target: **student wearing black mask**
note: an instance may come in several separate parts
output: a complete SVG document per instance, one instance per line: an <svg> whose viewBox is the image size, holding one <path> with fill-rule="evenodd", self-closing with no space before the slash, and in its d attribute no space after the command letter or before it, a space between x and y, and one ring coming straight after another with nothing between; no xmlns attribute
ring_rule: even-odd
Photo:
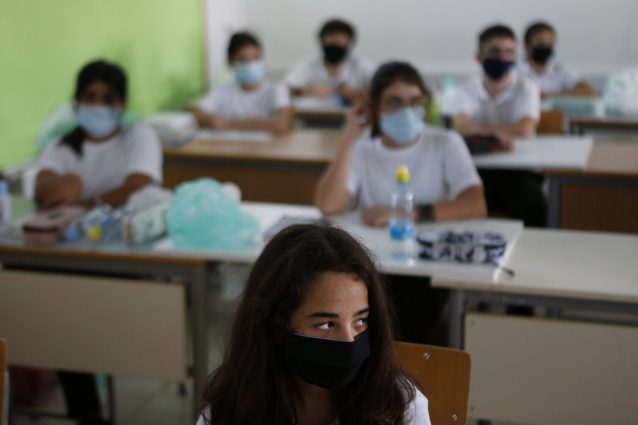
<svg viewBox="0 0 638 425"><path fill-rule="evenodd" d="M337 19L326 22L321 28L318 35L322 52L320 57L306 62L294 68L286 77L286 82L294 96L308 96L321 97L338 96L347 102L353 102L365 94L374 71L374 66L371 62L352 53L352 49L356 38L356 31L350 23Z"/></svg>
<svg viewBox="0 0 638 425"><path fill-rule="evenodd" d="M222 364L212 374L204 394L204 405L197 425L251 425L263 424L328 425L338 423L344 425L430 425L427 399L401 371L394 356L391 314L380 276L368 252L349 234L339 228L311 225L294 225L283 230L268 243L254 265L236 313Z"/></svg>
<svg viewBox="0 0 638 425"><path fill-rule="evenodd" d="M478 50L476 58L483 69L483 76L470 81L459 90L455 107L454 128L464 136L495 136L503 150L512 150L514 138L529 138L533 136L540 116L540 94L538 86L514 70L516 58L516 37L511 29L502 25L495 25L486 29L479 35ZM480 174L483 181L488 211L504 213L509 217L523 220L526 226L544 227L546 223L546 201L541 189L542 176L536 173L519 171L481 171Z"/></svg>
<svg viewBox="0 0 638 425"><path fill-rule="evenodd" d="M560 64L555 61L556 31L548 22L536 22L528 27L525 33L524 40L526 59L518 66L520 73L538 84L543 97L568 96L595 96L596 92L587 82L579 79L564 69Z"/></svg>

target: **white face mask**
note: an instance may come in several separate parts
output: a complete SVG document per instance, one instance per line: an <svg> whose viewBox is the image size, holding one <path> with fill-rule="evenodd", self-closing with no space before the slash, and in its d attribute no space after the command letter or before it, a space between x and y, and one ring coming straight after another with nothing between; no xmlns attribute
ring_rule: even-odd
<svg viewBox="0 0 638 425"><path fill-rule="evenodd" d="M406 107L392 114L381 113L380 127L383 134L390 138L395 142L399 144L409 144L415 140L425 127L424 118L425 113L422 107Z"/></svg>
<svg viewBox="0 0 638 425"><path fill-rule="evenodd" d="M88 133L93 136L100 137L105 137L117 129L121 123L122 109L104 106L98 106L78 105L76 112L76 120L79 126Z"/></svg>

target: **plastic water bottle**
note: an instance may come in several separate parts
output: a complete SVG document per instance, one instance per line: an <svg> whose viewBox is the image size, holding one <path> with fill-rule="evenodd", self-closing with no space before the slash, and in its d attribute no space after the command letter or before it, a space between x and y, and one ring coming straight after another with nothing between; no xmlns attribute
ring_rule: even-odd
<svg viewBox="0 0 638 425"><path fill-rule="evenodd" d="M414 208L413 195L410 189L410 175L407 166L401 166L397 169L396 176L396 189L391 198L390 210L390 220L391 256L395 259L400 261L411 262L414 256Z"/></svg>
<svg viewBox="0 0 638 425"><path fill-rule="evenodd" d="M6 181L0 181L0 224L5 225L10 223L12 219L12 210L10 194L8 189L8 185Z"/></svg>

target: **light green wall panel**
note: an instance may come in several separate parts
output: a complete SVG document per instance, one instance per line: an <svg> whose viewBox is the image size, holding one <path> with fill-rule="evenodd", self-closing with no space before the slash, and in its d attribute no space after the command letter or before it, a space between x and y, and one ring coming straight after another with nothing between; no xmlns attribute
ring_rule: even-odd
<svg viewBox="0 0 638 425"><path fill-rule="evenodd" d="M162 109L178 106L203 93L205 86L204 68L202 0L0 0L0 168L30 158L34 155L36 134L43 121L61 104L70 99L76 75L82 65L96 58L102 58L122 64L129 78L129 113L146 114Z"/></svg>

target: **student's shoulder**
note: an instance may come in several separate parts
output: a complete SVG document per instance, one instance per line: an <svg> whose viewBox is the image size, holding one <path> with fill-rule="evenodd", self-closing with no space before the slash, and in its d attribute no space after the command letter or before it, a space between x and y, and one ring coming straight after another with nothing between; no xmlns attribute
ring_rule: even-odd
<svg viewBox="0 0 638 425"><path fill-rule="evenodd" d="M477 97L479 96L482 90L482 82L481 78L477 76L467 78L459 84L457 88L457 93L459 93L466 96Z"/></svg>
<svg viewBox="0 0 638 425"><path fill-rule="evenodd" d="M417 387L413 386L414 392L414 398L410 401L404 414L404 418L406 425L430 425L430 423L428 400L426 397Z"/></svg>
<svg viewBox="0 0 638 425"><path fill-rule="evenodd" d="M446 150L464 144L463 140L459 133L453 130L433 127L428 126L424 131L424 139L429 144L435 148L438 148L442 150Z"/></svg>
<svg viewBox="0 0 638 425"><path fill-rule="evenodd" d="M540 89L537 83L536 83L528 77L526 75L518 74L516 78L517 78L516 83L516 91L520 93L532 95L537 95L540 93Z"/></svg>
<svg viewBox="0 0 638 425"><path fill-rule="evenodd" d="M363 156L367 157L374 154L376 152L378 152L377 144L381 143L380 137L373 137L370 127L364 131L364 132L358 140L355 145L354 150L354 155L358 157Z"/></svg>
<svg viewBox="0 0 638 425"><path fill-rule="evenodd" d="M367 57L356 54L352 54L351 56L350 54L349 60L352 65L353 66L357 68L369 70L370 69L374 69L375 65L373 61Z"/></svg>

